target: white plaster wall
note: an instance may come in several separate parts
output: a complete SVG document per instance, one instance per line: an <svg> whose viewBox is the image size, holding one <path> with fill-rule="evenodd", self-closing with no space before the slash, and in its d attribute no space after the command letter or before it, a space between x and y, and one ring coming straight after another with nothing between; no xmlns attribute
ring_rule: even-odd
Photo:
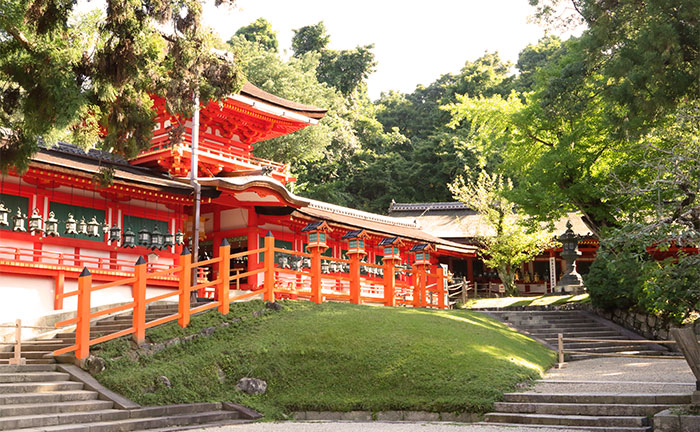
<svg viewBox="0 0 700 432"><path fill-rule="evenodd" d="M222 231L243 228L248 228L248 211L245 209L228 209L230 210L225 210L220 213L220 227Z"/></svg>

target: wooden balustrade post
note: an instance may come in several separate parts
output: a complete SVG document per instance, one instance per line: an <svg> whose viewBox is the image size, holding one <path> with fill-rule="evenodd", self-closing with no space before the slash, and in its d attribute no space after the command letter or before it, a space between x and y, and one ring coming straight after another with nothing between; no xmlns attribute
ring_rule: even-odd
<svg viewBox="0 0 700 432"><path fill-rule="evenodd" d="M26 360L21 357L21 330L22 328L21 323L21 319L16 319L15 330L15 337L14 354L13 358L9 358L9 365L22 365L26 364Z"/></svg>
<svg viewBox="0 0 700 432"><path fill-rule="evenodd" d="M446 309L445 298L445 278L446 280L445 272L442 266L438 265L437 270L437 282L438 304L438 309Z"/></svg>
<svg viewBox="0 0 700 432"><path fill-rule="evenodd" d="M351 253L350 256L350 302L353 304L360 304L361 286L360 263L360 253Z"/></svg>
<svg viewBox="0 0 700 432"><path fill-rule="evenodd" d="M133 298L134 304L133 308L132 323L134 330L132 337L133 341L138 345L144 344L145 340L146 301L146 287L147 277L146 273L147 269L146 262L141 255L136 262L134 268L134 274L135 280L132 287Z"/></svg>
<svg viewBox="0 0 700 432"><path fill-rule="evenodd" d="M413 265L412 280L413 278L413 295L412 306L416 308L421 306L421 284L423 283L423 279L421 266L417 265Z"/></svg>
<svg viewBox="0 0 700 432"><path fill-rule="evenodd" d="M311 301L317 304L321 304L323 301L323 297L321 289L321 247L311 247L311 266L310 270L311 274Z"/></svg>
<svg viewBox="0 0 700 432"><path fill-rule="evenodd" d="M275 281L274 248L274 237L269 230L264 241L264 300L274 302L275 300L275 295L274 291Z"/></svg>
<svg viewBox="0 0 700 432"><path fill-rule="evenodd" d="M395 292L396 282L394 272L394 263L392 259L385 259L383 264L384 264L383 284L384 286L384 302L385 306L396 306L395 297Z"/></svg>
<svg viewBox="0 0 700 432"><path fill-rule="evenodd" d="M429 272L429 267L425 265L420 266L422 269L423 281L421 285L421 307L427 307L428 303L427 299L429 291L428 292Z"/></svg>
<svg viewBox="0 0 700 432"><path fill-rule="evenodd" d="M76 349L75 354L78 359L83 360L88 357L89 353L90 331L90 309L91 299L92 277L86 266L79 275L78 284L77 317L76 330Z"/></svg>
<svg viewBox="0 0 700 432"><path fill-rule="evenodd" d="M219 258L222 260L219 264L219 283L217 286L217 296L219 304L218 309L220 313L225 315L229 313L229 300L230 278L230 246L226 238L224 238L219 249Z"/></svg>
<svg viewBox="0 0 700 432"><path fill-rule="evenodd" d="M187 327L190 321L190 302L191 260L192 256L188 248L184 246L179 258L179 265L181 269L179 273L178 300L178 324L183 328Z"/></svg>

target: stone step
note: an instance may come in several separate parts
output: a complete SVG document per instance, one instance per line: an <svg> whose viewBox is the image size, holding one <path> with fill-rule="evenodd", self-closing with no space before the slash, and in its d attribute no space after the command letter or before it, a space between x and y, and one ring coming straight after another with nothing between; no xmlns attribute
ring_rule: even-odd
<svg viewBox="0 0 700 432"><path fill-rule="evenodd" d="M75 340L75 333L74 331L72 332L67 332L57 333L56 338L70 342L74 342Z"/></svg>
<svg viewBox="0 0 700 432"><path fill-rule="evenodd" d="M0 404L4 405L19 404L50 404L73 401L86 401L96 399L98 395L96 392L87 390L70 390L68 391L51 391L39 393L14 393L0 394Z"/></svg>
<svg viewBox="0 0 700 432"><path fill-rule="evenodd" d="M485 414L484 421L497 423L501 422L508 423L514 423L526 425L531 424L536 424L558 426L558 425L579 426L596 426L619 427L640 427L649 426L649 418L642 416L598 416L576 415L523 414L524 413L507 413L493 412Z"/></svg>
<svg viewBox="0 0 700 432"><path fill-rule="evenodd" d="M109 409L107 410L101 410L85 412L75 412L52 414L46 414L8 417L0 418L0 430L31 428L82 423L88 423L129 419L129 410L123 410Z"/></svg>
<svg viewBox="0 0 700 432"><path fill-rule="evenodd" d="M26 359L26 364L29 365L40 365L55 364L55 360L52 358L43 358L39 359ZM0 365L5 365L9 364L9 359L0 359Z"/></svg>
<svg viewBox="0 0 700 432"><path fill-rule="evenodd" d="M564 350L571 350L584 352L601 353L606 353L628 351L651 351L661 353L665 351L660 351L648 349L649 347L643 344L631 345L617 344L619 345L599 346L586 347L584 346L572 347L565 343Z"/></svg>
<svg viewBox="0 0 700 432"><path fill-rule="evenodd" d="M672 404L689 404L691 400L690 392L686 393L671 393L655 394L633 393L582 393L568 394L546 393L508 393L504 395L505 402L536 403L576 403L599 404Z"/></svg>
<svg viewBox="0 0 700 432"><path fill-rule="evenodd" d="M610 336L616 339L624 339L624 337L614 330L609 330L582 331L576 331L554 332L549 331L545 332L529 332L532 334L542 339L552 339L557 340L559 332L566 338L575 338L598 339L604 336Z"/></svg>
<svg viewBox="0 0 700 432"><path fill-rule="evenodd" d="M646 416L650 417L663 410L669 408L674 405L662 404L588 404L566 403L532 403L510 402L495 402L495 411L499 412L510 413L550 414L569 415L606 416Z"/></svg>
<svg viewBox="0 0 700 432"><path fill-rule="evenodd" d="M48 351L29 351L21 350L21 357L28 359L43 359ZM14 357L14 353L6 352L0 352L0 359L9 359Z"/></svg>
<svg viewBox="0 0 700 432"><path fill-rule="evenodd" d="M650 350L632 350L630 351L616 351L610 354L632 355L647 356L655 356L664 357L664 351ZM565 354L566 358L570 361L574 361L588 359L598 357L593 354L589 355L585 354Z"/></svg>
<svg viewBox="0 0 700 432"><path fill-rule="evenodd" d="M12 372L10 373L0 373L0 383L14 383L37 382L62 381L69 381L70 375L66 373L56 372Z"/></svg>
<svg viewBox="0 0 700 432"><path fill-rule="evenodd" d="M69 346L73 345L75 341L63 341L49 344L43 343L39 344L29 343L23 343L21 347L22 351L52 351Z"/></svg>
<svg viewBox="0 0 700 432"><path fill-rule="evenodd" d="M619 427L611 426L613 427L601 426L571 426L557 425L555 430L566 430L592 432L652 432L653 428L652 426L635 427ZM495 426L501 428L522 428L524 424L512 423L500 423L480 422L474 424L478 425ZM553 425L546 425L528 424L526 428L541 428L552 429Z"/></svg>
<svg viewBox="0 0 700 432"><path fill-rule="evenodd" d="M6 383L0 384L0 394L17 393L47 392L51 392L69 390L80 390L83 388L83 384L79 382L65 381L57 381L55 382L42 382L20 383Z"/></svg>
<svg viewBox="0 0 700 432"><path fill-rule="evenodd" d="M242 424L249 423L252 421L238 419L237 413L229 411L215 411L190 414L175 415L164 417L131 418L122 420L112 421L100 421L89 423L56 426L42 427L40 431L51 432L115 432L134 431L153 430L172 431L189 426L211 424L219 425L230 424Z"/></svg>
<svg viewBox="0 0 700 432"><path fill-rule="evenodd" d="M53 414L105 410L113 408L113 402L94 399L89 400L82 400L54 403L34 403L20 404L0 405L0 418L6 417L27 416L32 416L44 414Z"/></svg>
<svg viewBox="0 0 700 432"><path fill-rule="evenodd" d="M57 370L55 364L50 365L0 365L0 373L6 373L29 372L48 372Z"/></svg>

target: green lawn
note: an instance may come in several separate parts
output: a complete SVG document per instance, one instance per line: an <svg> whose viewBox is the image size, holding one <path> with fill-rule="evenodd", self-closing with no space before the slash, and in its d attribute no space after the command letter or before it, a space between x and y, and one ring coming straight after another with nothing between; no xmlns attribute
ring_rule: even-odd
<svg viewBox="0 0 700 432"><path fill-rule="evenodd" d="M554 362L554 353L482 314L468 311L437 311L420 309L361 306L338 303L283 302L285 309L234 323L235 316L250 316L251 311L263 309L263 303L256 301L233 305L229 316L222 316L215 311L194 317L190 328L183 330L172 324L150 331L147 336L158 341L227 321L232 325L218 328L212 336L177 345L138 361L125 354L131 344L126 340L117 340L97 347L95 354L109 357L107 369L96 377L106 386L144 405L206 401L236 401L263 412L269 418L282 418L283 414L298 410L329 410L338 411L361 410L409 410L486 412L504 392L513 390L517 383L538 377ZM268 384L267 394L249 397L233 388L239 378L247 376L265 379ZM172 384L170 389L158 383L161 375L167 376Z"/></svg>
<svg viewBox="0 0 700 432"><path fill-rule="evenodd" d="M589 294L580 294L578 295L551 295L532 297L512 297L470 299L464 306L467 309L498 308L517 306L543 306L548 305L552 306L570 303L585 303L589 302Z"/></svg>

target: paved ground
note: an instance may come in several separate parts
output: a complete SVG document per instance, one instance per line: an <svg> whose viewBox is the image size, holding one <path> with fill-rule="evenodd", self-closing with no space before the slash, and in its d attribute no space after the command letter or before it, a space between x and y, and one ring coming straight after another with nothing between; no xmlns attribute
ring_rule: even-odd
<svg viewBox="0 0 700 432"><path fill-rule="evenodd" d="M247 425L238 425L204 429L199 431L216 432L338 432L410 432L414 431L427 432L558 432L572 432L552 428L530 428L524 427L520 428L487 426L466 424L467 425L417 422L306 422L272 422L268 423L259 423Z"/></svg>
<svg viewBox="0 0 700 432"><path fill-rule="evenodd" d="M661 393L693 392L695 384L695 379L686 361L676 360L613 358L598 358L569 363L565 369L551 369L543 379L532 388L526 391L536 392L589 393L606 392L629 393ZM409 432L413 431L430 432L572 432L564 429L496 426L469 424L415 422L318 422L271 422L208 428L198 430L209 432L345 432Z"/></svg>

